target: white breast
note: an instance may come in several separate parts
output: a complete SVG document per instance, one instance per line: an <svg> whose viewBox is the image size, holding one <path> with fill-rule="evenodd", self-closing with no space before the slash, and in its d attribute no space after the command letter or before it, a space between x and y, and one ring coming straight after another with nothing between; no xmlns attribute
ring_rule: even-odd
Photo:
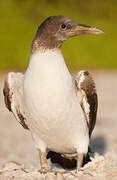
<svg viewBox="0 0 117 180"><path fill-rule="evenodd" d="M78 151L87 151L88 137L88 131L86 123L84 119L82 111L76 97L75 92L73 86L72 78L67 68L62 55L60 52L52 51L47 51L45 52L40 52L31 56L29 66L25 74L24 83L24 102L27 119L28 124L32 133L36 138L36 142L39 138L49 149L60 152L75 152L77 148L81 150ZM85 141L85 143L82 142Z"/></svg>

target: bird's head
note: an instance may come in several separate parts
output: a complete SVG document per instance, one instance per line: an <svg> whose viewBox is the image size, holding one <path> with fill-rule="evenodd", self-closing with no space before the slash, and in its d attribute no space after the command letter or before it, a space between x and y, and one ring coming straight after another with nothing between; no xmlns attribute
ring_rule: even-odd
<svg viewBox="0 0 117 180"><path fill-rule="evenodd" d="M64 41L65 40L74 36L77 36L81 34L100 34L104 33L103 31L97 28L81 24L78 23L67 17L63 16L50 16L40 25L37 31L36 36L33 42L33 46L35 44L36 47L40 46L46 49L53 49L60 48Z"/></svg>

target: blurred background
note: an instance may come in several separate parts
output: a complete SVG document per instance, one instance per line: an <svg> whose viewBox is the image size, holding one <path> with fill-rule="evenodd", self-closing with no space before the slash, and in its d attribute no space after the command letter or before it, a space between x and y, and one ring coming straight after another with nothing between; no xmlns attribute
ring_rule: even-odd
<svg viewBox="0 0 117 180"><path fill-rule="evenodd" d="M104 30L105 34L96 36L97 35L86 35L77 37L70 39L64 43L63 48L63 53L70 70L74 71L78 69L117 69L117 55L116 51L117 35L117 0L54 0L0 0L0 20L1 24L0 29L0 70L5 71L11 69L16 70L20 70L24 71L26 68L28 63L30 52L30 47L38 27L43 20L52 15L62 15L70 17L76 21L80 23L95 26Z"/></svg>
<svg viewBox="0 0 117 180"><path fill-rule="evenodd" d="M104 30L105 34L99 35L85 35L69 39L64 43L62 48L65 59L70 71L75 72L81 69L88 69L92 74L96 83L99 101L98 115L97 122L92 138L91 144L94 150L101 154L105 154L109 151L113 151L117 152L117 44L117 0L0 0L0 70L1 74L0 79L0 142L1 149L0 150L0 162L14 160L18 162L32 164L38 163L39 158L34 147L31 136L30 136L29 132L24 130L15 119L11 112L10 114L4 105L2 92L5 73L12 70L25 72L30 56L30 47L38 27L43 20L52 15L62 15L67 16L80 23L97 27Z"/></svg>

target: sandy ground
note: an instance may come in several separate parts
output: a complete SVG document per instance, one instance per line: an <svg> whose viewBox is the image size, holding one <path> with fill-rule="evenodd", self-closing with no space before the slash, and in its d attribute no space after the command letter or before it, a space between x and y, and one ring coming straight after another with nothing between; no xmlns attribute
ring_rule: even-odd
<svg viewBox="0 0 117 180"><path fill-rule="evenodd" d="M24 180L49 179L75 179L79 179L86 180L90 179L94 180L101 179L110 179L117 180L117 72L105 72L101 71L99 72L92 72L97 86L97 90L99 99L99 103L97 123L92 136L91 145L95 151L97 151L100 155L95 157L91 162L84 166L84 169L75 177L68 173L64 175L58 172L55 176L52 172L45 175L41 175L38 171L39 167L40 167L38 154L34 147L32 139L30 133L22 128L16 121L12 113L9 113L5 106L3 102L3 97L2 92L4 75L1 75L0 82L0 142L0 180L20 179Z"/></svg>

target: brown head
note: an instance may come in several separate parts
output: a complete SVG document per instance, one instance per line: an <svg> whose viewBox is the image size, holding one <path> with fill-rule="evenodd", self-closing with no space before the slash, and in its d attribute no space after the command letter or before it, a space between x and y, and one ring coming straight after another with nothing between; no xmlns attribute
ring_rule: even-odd
<svg viewBox="0 0 117 180"><path fill-rule="evenodd" d="M67 17L63 16L50 16L39 26L34 40L33 39L31 51L33 54L36 50L41 49L56 49L61 47L64 41L71 37L76 36L82 34L102 34L103 32L103 31L94 27L89 26L77 23L71 19Z"/></svg>

